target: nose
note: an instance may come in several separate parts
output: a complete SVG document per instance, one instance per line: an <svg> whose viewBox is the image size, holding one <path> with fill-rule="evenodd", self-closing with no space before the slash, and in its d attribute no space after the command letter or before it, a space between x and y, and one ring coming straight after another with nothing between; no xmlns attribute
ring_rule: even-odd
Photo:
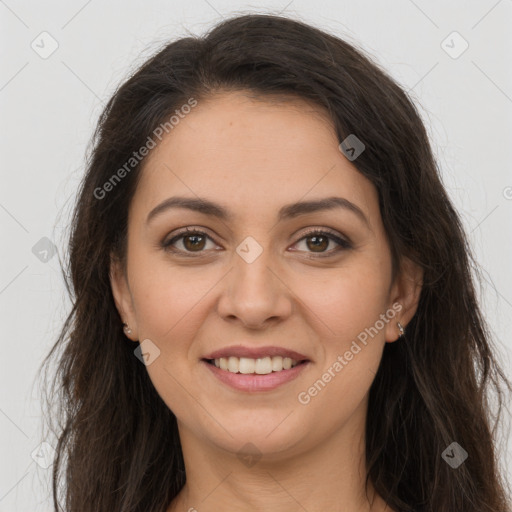
<svg viewBox="0 0 512 512"><path fill-rule="evenodd" d="M260 329L274 323L278 323L289 317L293 309L293 295L277 265L273 264L268 250L264 250L256 260L249 263L237 254L233 255L233 267L224 280L224 288L218 303L218 312L221 317L230 322L240 322L245 327L252 329Z"/></svg>

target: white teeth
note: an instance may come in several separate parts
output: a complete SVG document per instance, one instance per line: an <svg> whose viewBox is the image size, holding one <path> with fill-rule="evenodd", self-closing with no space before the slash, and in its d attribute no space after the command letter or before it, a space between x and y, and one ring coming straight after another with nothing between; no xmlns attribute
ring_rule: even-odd
<svg viewBox="0 0 512 512"><path fill-rule="evenodd" d="M272 372L273 371L273 367L272 360L270 357L263 357L265 358L260 358L256 360L255 369L255 373L258 374L268 374Z"/></svg>
<svg viewBox="0 0 512 512"><path fill-rule="evenodd" d="M233 373L252 374L260 374L262 375L289 369L297 365L298 361L292 359L287 357L276 356L272 357L266 357L255 359L243 357L241 358L230 356L232 357L215 359L214 362L215 366L223 370L229 371Z"/></svg>
<svg viewBox="0 0 512 512"><path fill-rule="evenodd" d="M239 360L239 364L238 371L243 374L250 374L255 372L256 363L254 359L246 358L240 358Z"/></svg>
<svg viewBox="0 0 512 512"><path fill-rule="evenodd" d="M283 367L283 358L280 356L276 356L272 358L272 370L275 371L280 371Z"/></svg>
<svg viewBox="0 0 512 512"><path fill-rule="evenodd" d="M228 371L235 373L237 373L239 369L239 359L235 357L229 357L228 360Z"/></svg>

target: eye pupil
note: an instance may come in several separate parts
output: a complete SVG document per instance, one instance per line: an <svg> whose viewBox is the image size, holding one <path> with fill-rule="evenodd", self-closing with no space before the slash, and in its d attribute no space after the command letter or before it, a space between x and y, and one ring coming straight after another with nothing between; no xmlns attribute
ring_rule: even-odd
<svg viewBox="0 0 512 512"><path fill-rule="evenodd" d="M204 248L204 244L205 240L203 236L201 235L196 234L194 235L185 235L183 238L185 247L189 250L199 249L199 250ZM192 239L194 239L194 243L193 241L191 246L188 242ZM199 243L198 245L198 239L202 239Z"/></svg>
<svg viewBox="0 0 512 512"><path fill-rule="evenodd" d="M320 252L326 249L329 241L327 237L320 235L313 235L308 237L309 240L313 240L313 245L311 246L308 240L308 248L312 249L313 247L314 252ZM317 251L317 249L320 249L320 251Z"/></svg>

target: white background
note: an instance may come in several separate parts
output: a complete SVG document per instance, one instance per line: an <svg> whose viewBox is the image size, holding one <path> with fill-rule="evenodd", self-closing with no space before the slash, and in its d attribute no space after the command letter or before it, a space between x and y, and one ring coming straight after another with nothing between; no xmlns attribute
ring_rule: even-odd
<svg viewBox="0 0 512 512"><path fill-rule="evenodd" d="M0 225L1 229L0 304L1 340L0 384L0 512L53 510L45 483L50 481L51 468L42 469L30 456L42 441L39 386L35 374L56 338L69 307L56 254L45 264L31 250L43 236L53 241L62 255L72 202L83 170L85 151L103 103L107 101L117 84L165 41L191 34L199 35L221 19L237 13L270 12L294 16L362 46L412 93L420 109L442 168L444 182L463 219L485 278L480 298L499 347L499 358L510 377L512 346L510 331L512 327L512 114L512 0L451 1L395 0L391 2L282 0L246 3L221 0L129 1L0 1L0 98L1 160ZM470 44L467 50L456 59L447 54L440 43L455 30ZM56 51L45 60L31 48L32 41L49 49L50 40L40 43L43 30L59 43ZM501 449L502 462L512 477L512 444L509 440L509 449Z"/></svg>

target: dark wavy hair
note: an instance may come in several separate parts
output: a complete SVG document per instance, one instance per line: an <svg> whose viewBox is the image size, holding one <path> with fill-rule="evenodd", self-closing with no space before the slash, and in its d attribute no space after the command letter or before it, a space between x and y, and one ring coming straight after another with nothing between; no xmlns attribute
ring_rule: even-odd
<svg viewBox="0 0 512 512"><path fill-rule="evenodd" d="M193 97L199 102L221 91L245 91L262 98L300 99L310 101L330 115L340 142L354 133L367 148L352 164L377 188L381 214L390 243L395 270L406 256L424 268L423 286L416 314L410 322L403 342L386 344L379 369L370 390L366 430L367 479L392 508L403 511L450 512L510 512L510 504L497 453L497 429L511 386L498 364L488 328L480 311L474 283L482 278L458 216L444 188L425 128L409 94L360 48L301 21L275 15L246 14L222 21L202 37L186 37L167 44L146 61L118 88L102 112L89 149L86 172L80 186L70 228L69 250L63 272L73 305L60 334L42 366L55 359L57 364L45 397L59 428L48 419L58 439L52 477L54 510L60 510L62 497L66 512L165 511L184 484L186 478L176 418L161 399L122 331L122 322L114 303L109 277L111 256L125 262L128 209L145 162L144 158L101 200L96 192L147 141L148 136L178 108ZM441 454L455 440L470 454L466 461L455 470L442 459Z"/></svg>

